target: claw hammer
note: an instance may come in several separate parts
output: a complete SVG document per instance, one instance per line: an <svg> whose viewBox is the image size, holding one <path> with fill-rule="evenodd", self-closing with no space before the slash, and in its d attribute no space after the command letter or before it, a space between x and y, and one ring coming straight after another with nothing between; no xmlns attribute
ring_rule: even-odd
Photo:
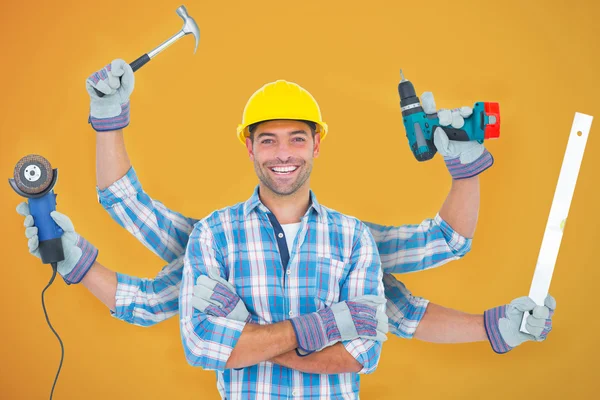
<svg viewBox="0 0 600 400"><path fill-rule="evenodd" d="M154 49L135 60L130 65L134 72L136 71L165 49L185 35L192 34L195 39L195 44L194 55L197 49L200 35L199 27L193 18L189 16L186 7L183 5L177 8L176 13L183 19L184 23L183 28L170 38ZM94 89L99 97L103 97L105 94L95 89Z"/></svg>

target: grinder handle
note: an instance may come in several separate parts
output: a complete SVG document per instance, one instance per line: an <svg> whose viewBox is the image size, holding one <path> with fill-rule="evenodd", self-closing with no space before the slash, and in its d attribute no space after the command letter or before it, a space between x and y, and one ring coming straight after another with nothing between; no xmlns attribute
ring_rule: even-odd
<svg viewBox="0 0 600 400"><path fill-rule="evenodd" d="M39 198L32 198L28 199L30 213L33 217L34 223L38 229L39 247L40 255L43 263L47 264L64 260L64 255L61 238L64 232L51 217L51 212L56 210L56 196L52 190L45 195Z"/></svg>
<svg viewBox="0 0 600 400"><path fill-rule="evenodd" d="M134 60L130 65L133 71L134 72L141 68L143 66L148 62L151 60L151 59L147 53L138 58L138 59ZM105 94L101 92L94 88L94 89L96 93L99 97L103 97L106 95Z"/></svg>

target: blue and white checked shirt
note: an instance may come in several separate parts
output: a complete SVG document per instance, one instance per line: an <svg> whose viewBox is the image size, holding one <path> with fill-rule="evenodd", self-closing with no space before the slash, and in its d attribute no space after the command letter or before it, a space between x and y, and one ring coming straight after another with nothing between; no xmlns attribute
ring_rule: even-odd
<svg viewBox="0 0 600 400"><path fill-rule="evenodd" d="M99 201L116 222L125 228L149 249L169 263L152 279L139 278L118 273L115 317L132 324L143 326L149 326L174 316L180 311L178 299L182 277L184 252L194 225L198 220L170 210L161 203L149 197L142 187L132 167L126 175L104 190L98 190ZM387 303L386 308L391 332L399 337L412 338L428 304L428 300L413 295L392 273L407 273L433 268L462 257L471 249L471 240L457 233L437 214L434 219L426 219L420 224L396 226L383 226L366 222L374 238L380 254L384 275L383 279Z"/></svg>
<svg viewBox="0 0 600 400"><path fill-rule="evenodd" d="M238 370L224 368L238 340L246 323L203 313L192 307L193 288L199 275L220 276L231 283L251 314L253 323L267 325L314 312L339 302L365 295L376 295L384 299L381 265L374 241L367 227L357 219L344 215L320 205L311 191L311 204L302 219L300 229L288 254L283 229L271 212L260 202L257 188L249 200L213 213L196 224L190 236L185 256L180 300L181 332L187 361L192 365L217 371L218 387L222 397L227 399L324 398L357 398L359 390L359 375L355 373L333 374L314 374L297 371L266 361ZM342 342L346 349L363 367L361 373L372 373L378 364L382 342L358 338ZM382 303L380 312L386 307Z"/></svg>

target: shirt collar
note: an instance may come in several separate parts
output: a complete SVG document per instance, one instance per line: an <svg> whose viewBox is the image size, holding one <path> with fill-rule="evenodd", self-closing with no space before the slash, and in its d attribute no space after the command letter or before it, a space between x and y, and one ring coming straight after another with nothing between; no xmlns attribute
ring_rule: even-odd
<svg viewBox="0 0 600 400"><path fill-rule="evenodd" d="M261 201L259 195L259 185L257 185L251 197L245 202L244 207L244 217L248 217L249 213L257 208L266 213L271 212ZM323 220L324 212L323 208L317 200L316 196L312 190L309 191L310 201L310 205L305 215L306 216L310 215L311 211L314 210L318 216L319 220Z"/></svg>

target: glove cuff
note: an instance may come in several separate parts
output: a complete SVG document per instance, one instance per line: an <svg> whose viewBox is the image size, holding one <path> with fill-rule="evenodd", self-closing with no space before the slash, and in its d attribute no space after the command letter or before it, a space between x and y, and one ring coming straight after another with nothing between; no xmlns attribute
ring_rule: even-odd
<svg viewBox="0 0 600 400"><path fill-rule="evenodd" d="M290 319L296 336L298 344L297 355L304 356L323 348L330 342L340 340L341 336L336 324L334 314L328 307L317 312Z"/></svg>
<svg viewBox="0 0 600 400"><path fill-rule="evenodd" d="M128 101L125 103L121 104L121 113L117 116L106 118L95 118L90 113L88 121L92 126L95 131L99 132L112 131L122 129L128 126L130 122L130 102Z"/></svg>
<svg viewBox="0 0 600 400"><path fill-rule="evenodd" d="M377 335L377 318L376 316L377 312L376 308L358 302L348 301L347 304L349 312L353 322L353 327L357 337L373 337Z"/></svg>
<svg viewBox="0 0 600 400"><path fill-rule="evenodd" d="M471 163L463 164L460 161L460 157L454 158L444 159L447 167L453 179L457 180L462 179L470 178L478 175L493 165L494 159L492 155L485 149L481 156Z"/></svg>
<svg viewBox="0 0 600 400"><path fill-rule="evenodd" d="M549 317L547 318L545 322L545 326L540 336L541 341L542 340L545 340L548 334L552 329L552 317L554 313L554 310L550 309Z"/></svg>
<svg viewBox="0 0 600 400"><path fill-rule="evenodd" d="M68 285L72 284L76 284L80 282L90 269L94 263L98 255L98 250L90 243L82 237L80 236L76 244L76 246L80 248L83 253L72 270L62 278Z"/></svg>
<svg viewBox="0 0 600 400"><path fill-rule="evenodd" d="M503 339L499 329L498 323L500 319L506 317L506 306L504 305L485 311L484 314L484 324L487 336L493 350L498 354L502 354L512 350L513 347L509 346Z"/></svg>

